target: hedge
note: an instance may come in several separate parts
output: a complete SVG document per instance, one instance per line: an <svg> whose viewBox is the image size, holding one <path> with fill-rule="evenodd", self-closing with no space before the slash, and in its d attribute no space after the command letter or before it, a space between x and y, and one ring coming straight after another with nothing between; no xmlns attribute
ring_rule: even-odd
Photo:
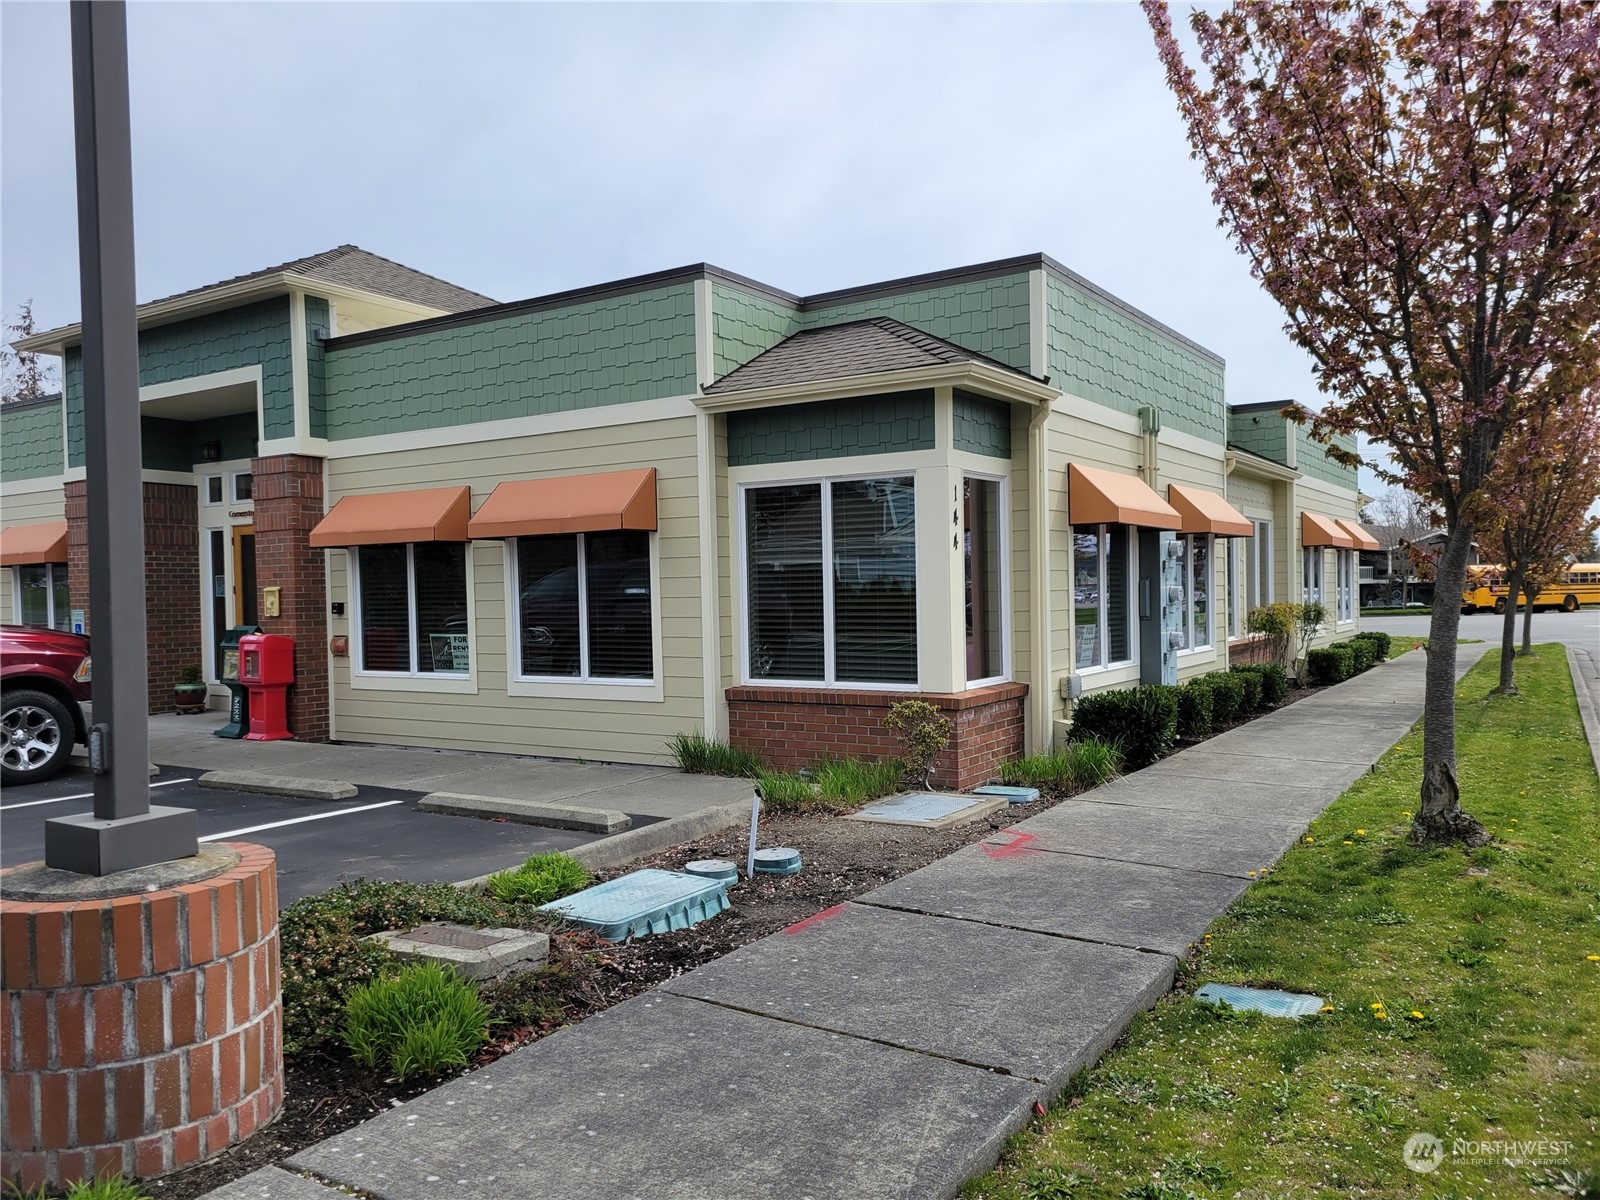
<svg viewBox="0 0 1600 1200"><path fill-rule="evenodd" d="M1307 657L1307 673L1312 683L1325 685L1339 683L1351 677L1354 672L1354 652L1347 643L1338 643L1328 647L1309 651Z"/></svg>
<svg viewBox="0 0 1600 1200"><path fill-rule="evenodd" d="M1377 651L1376 660L1380 662L1389 658L1392 646L1392 636L1385 632L1373 630L1361 632L1353 636L1352 641L1369 641L1373 643Z"/></svg>
<svg viewBox="0 0 1600 1200"><path fill-rule="evenodd" d="M1196 679L1179 686L1177 698L1178 704L1178 737L1191 740L1202 738L1211 733L1213 721L1213 690L1201 680Z"/></svg>
<svg viewBox="0 0 1600 1200"><path fill-rule="evenodd" d="M1095 737L1117 745L1128 770L1140 769L1171 753L1176 741L1178 722L1178 688L1165 685L1144 685L1135 688L1102 692L1080 698L1073 706L1070 738L1075 741Z"/></svg>
<svg viewBox="0 0 1600 1200"><path fill-rule="evenodd" d="M1259 669L1253 665L1242 665L1230 668L1230 673L1243 684L1244 694L1241 712L1251 713L1263 707L1264 683Z"/></svg>
<svg viewBox="0 0 1600 1200"><path fill-rule="evenodd" d="M1225 725L1244 713L1245 685L1242 678L1227 671L1213 671L1199 678L1213 688L1213 721L1217 726Z"/></svg>

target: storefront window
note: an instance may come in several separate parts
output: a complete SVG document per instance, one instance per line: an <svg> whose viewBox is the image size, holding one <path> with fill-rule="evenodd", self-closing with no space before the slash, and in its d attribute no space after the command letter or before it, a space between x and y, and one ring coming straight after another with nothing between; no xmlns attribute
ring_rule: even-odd
<svg viewBox="0 0 1600 1200"><path fill-rule="evenodd" d="M16 618L21 625L70 631L70 595L68 585L68 567L65 563L21 565L15 568L14 584L17 597Z"/></svg>
<svg viewBox="0 0 1600 1200"><path fill-rule="evenodd" d="M412 545L364 546L352 551L353 581L357 597L360 669L367 672L466 675L470 666L464 544L431 541Z"/></svg>
<svg viewBox="0 0 1600 1200"><path fill-rule="evenodd" d="M1323 564L1324 554L1322 548L1303 548L1303 565L1304 599L1306 603L1321 603L1323 594Z"/></svg>
<svg viewBox="0 0 1600 1200"><path fill-rule="evenodd" d="M1129 529L1121 525L1073 527L1074 558L1073 567L1075 623L1073 663L1078 671L1131 661L1129 585Z"/></svg>
<svg viewBox="0 0 1600 1200"><path fill-rule="evenodd" d="M1341 622L1353 620L1354 566L1354 552L1349 550L1338 550L1336 554L1338 592L1337 603L1337 620Z"/></svg>
<svg viewBox="0 0 1600 1200"><path fill-rule="evenodd" d="M649 534L640 530L517 538L514 543L519 598L517 635L520 648L520 676L527 678L646 680L654 678L654 631Z"/></svg>
<svg viewBox="0 0 1600 1200"><path fill-rule="evenodd" d="M746 613L750 678L806 682L916 685L917 677L915 490L911 476L745 489ZM829 579L824 587L823 564L829 564Z"/></svg>
<svg viewBox="0 0 1600 1200"><path fill-rule="evenodd" d="M1005 673L1003 632L1005 612L1004 564L1001 557L1003 520L1000 481L969 477L964 480L964 595L966 639L966 674L968 683L1001 678Z"/></svg>

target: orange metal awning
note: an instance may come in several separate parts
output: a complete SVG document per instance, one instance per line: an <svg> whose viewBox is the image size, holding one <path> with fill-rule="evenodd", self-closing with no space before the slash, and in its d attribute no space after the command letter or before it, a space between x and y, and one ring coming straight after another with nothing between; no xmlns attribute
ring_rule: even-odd
<svg viewBox="0 0 1600 1200"><path fill-rule="evenodd" d="M1368 551L1375 551L1381 549L1379 541L1368 532L1357 522L1340 518L1336 520L1336 524L1348 534L1354 541L1357 549Z"/></svg>
<svg viewBox="0 0 1600 1200"><path fill-rule="evenodd" d="M1180 515L1182 522L1180 532L1187 534L1209 534L1228 537L1249 537L1254 535L1254 524L1230 504L1222 495L1202 489L1170 484L1168 489L1170 502Z"/></svg>
<svg viewBox="0 0 1600 1200"><path fill-rule="evenodd" d="M1348 549L1355 548L1355 540L1336 523L1333 519L1309 512L1302 512L1302 529L1301 538L1302 546L1306 548L1333 547Z"/></svg>
<svg viewBox="0 0 1600 1200"><path fill-rule="evenodd" d="M488 539L615 530L656 530L657 522L656 471L654 467L613 472L503 482L497 486L469 523L469 536L475 539Z"/></svg>
<svg viewBox="0 0 1600 1200"><path fill-rule="evenodd" d="M1177 510L1161 499L1157 493L1137 477L1071 463L1069 467L1069 522L1074 525L1117 523L1154 528L1177 530L1183 525Z"/></svg>
<svg viewBox="0 0 1600 1200"><path fill-rule="evenodd" d="M437 541L465 541L471 511L470 488L463 486L342 497L310 534L309 542L312 547L335 547Z"/></svg>
<svg viewBox="0 0 1600 1200"><path fill-rule="evenodd" d="M67 521L61 521L9 526L0 532L0 566L11 566L67 562Z"/></svg>

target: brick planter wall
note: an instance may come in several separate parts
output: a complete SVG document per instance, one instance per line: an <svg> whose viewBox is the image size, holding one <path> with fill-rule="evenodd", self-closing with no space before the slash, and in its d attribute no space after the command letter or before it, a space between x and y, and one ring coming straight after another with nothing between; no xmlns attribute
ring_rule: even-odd
<svg viewBox="0 0 1600 1200"><path fill-rule="evenodd" d="M144 482L143 487L145 546L145 596L148 648L148 703L151 714L174 711L173 687L183 667L202 662L197 494L195 486ZM72 608L84 610L88 631L93 632L89 595L86 482L69 480L64 486L68 536L69 584Z"/></svg>
<svg viewBox="0 0 1600 1200"><path fill-rule="evenodd" d="M275 856L264 847L237 842L238 866L203 882L136 895L71 903L0 902L0 1063L4 1069L4 1177L29 1190L43 1182L57 1186L108 1171L148 1177L182 1169L243 1140L278 1114L283 1098Z"/></svg>
<svg viewBox="0 0 1600 1200"><path fill-rule="evenodd" d="M322 458L299 455L277 455L253 459L254 522L258 585L280 587L280 617L259 616L264 633L285 635L295 639L295 683L288 691L288 725L297 741L328 741L330 734L327 592L324 551L309 547L309 533L325 514Z"/></svg>
<svg viewBox="0 0 1600 1200"><path fill-rule="evenodd" d="M898 741L881 724L891 705L903 700L919 700L938 706L954 726L950 746L934 759L932 781L937 788L966 789L989 781L1000 762L1023 754L1025 684L1005 683L954 694L807 689L744 686L727 689L730 744L757 752L768 764L790 771L827 757L882 758L898 753Z"/></svg>

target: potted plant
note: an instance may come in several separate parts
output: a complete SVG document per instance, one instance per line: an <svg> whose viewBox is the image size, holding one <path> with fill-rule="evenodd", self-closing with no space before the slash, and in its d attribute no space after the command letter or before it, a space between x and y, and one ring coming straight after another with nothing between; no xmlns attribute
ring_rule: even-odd
<svg viewBox="0 0 1600 1200"><path fill-rule="evenodd" d="M205 707L208 689L199 665L189 665L182 668L178 682L174 686L174 702L178 713L194 713L202 711Z"/></svg>

